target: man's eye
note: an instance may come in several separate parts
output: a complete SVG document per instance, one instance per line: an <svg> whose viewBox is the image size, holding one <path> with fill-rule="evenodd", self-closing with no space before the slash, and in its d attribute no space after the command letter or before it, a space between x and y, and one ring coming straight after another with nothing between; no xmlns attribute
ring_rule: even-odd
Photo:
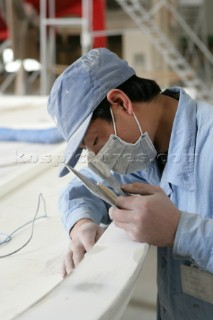
<svg viewBox="0 0 213 320"><path fill-rule="evenodd" d="M99 137L96 137L93 143L93 146L97 144L98 138Z"/></svg>

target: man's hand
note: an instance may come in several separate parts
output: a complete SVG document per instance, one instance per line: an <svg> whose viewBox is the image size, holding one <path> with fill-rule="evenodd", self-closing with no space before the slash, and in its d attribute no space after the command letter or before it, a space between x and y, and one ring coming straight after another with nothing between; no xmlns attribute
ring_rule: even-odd
<svg viewBox="0 0 213 320"><path fill-rule="evenodd" d="M116 226L124 229L132 240L152 244L160 247L163 246L173 246L175 235L180 216L180 212L173 204L160 187L158 187L141 183L126 184L122 189L126 192L135 195L124 197L118 197L116 203L116 207L112 207L109 212L111 219L115 221Z"/></svg>
<svg viewBox="0 0 213 320"><path fill-rule="evenodd" d="M71 273L71 272L80 262L83 258L85 253L91 249L104 232L104 229L99 226L89 219L80 219L75 225L71 231L70 235L71 235L72 239L68 250L63 263L62 269L62 273L63 277Z"/></svg>

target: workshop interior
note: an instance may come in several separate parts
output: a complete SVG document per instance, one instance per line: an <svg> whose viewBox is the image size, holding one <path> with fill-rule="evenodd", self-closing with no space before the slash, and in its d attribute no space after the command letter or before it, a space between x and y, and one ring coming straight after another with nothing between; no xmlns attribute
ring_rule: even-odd
<svg viewBox="0 0 213 320"><path fill-rule="evenodd" d="M157 311L157 255L155 247L134 243L128 240L112 226L103 237L91 253L86 254L84 259L69 277L62 278L60 272L61 265L70 240L63 228L58 207L58 196L65 186L75 174L73 170L63 178L58 178L60 169L63 165L66 143L47 110L49 94L56 79L74 62L93 48L107 48L129 63L139 77L154 79L162 89L178 86L183 87L193 98L213 104L213 2L209 0L0 0L0 251L0 320L28 320L53 318L84 320L88 319L155 320ZM86 164L83 157L77 164L76 170L83 168ZM108 202L114 205L114 198Z"/></svg>

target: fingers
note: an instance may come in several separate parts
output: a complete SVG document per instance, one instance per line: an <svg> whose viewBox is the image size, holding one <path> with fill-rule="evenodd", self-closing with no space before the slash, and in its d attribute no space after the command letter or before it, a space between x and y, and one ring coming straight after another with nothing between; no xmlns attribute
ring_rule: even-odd
<svg viewBox="0 0 213 320"><path fill-rule="evenodd" d="M65 277L67 274L65 263L63 260L61 267L61 272L60 272L63 278L65 278Z"/></svg>
<svg viewBox="0 0 213 320"><path fill-rule="evenodd" d="M81 226L73 239L72 239L69 250L68 251L66 255L63 263L61 272L63 277L70 274L76 266L80 263L84 256L86 252L90 250L94 245L96 241L100 238L104 231L104 229L97 225L93 223L90 222L86 224Z"/></svg>
<svg viewBox="0 0 213 320"><path fill-rule="evenodd" d="M116 199L116 207L120 209L124 209L133 210L137 204L138 200L142 198L141 195L134 195L132 196L127 196L125 197L121 196Z"/></svg>
<svg viewBox="0 0 213 320"><path fill-rule="evenodd" d="M130 211L122 209L115 207L111 207L109 211L109 215L111 219L116 221L117 222L124 223L128 223L128 222L133 220L134 218ZM122 197L120 198L124 198L126 197ZM123 204L124 206L126 205L124 204ZM122 199L121 200L122 202Z"/></svg>
<svg viewBox="0 0 213 320"><path fill-rule="evenodd" d="M74 265L75 268L80 262L83 258L86 251L84 246L81 242L77 240L78 241L73 240L72 247L73 255L72 253L72 258Z"/></svg>
<svg viewBox="0 0 213 320"><path fill-rule="evenodd" d="M162 189L156 186L151 185L142 183L133 183L131 184L127 184L123 186L122 187L123 190L128 193L132 194L149 195L153 194L160 191Z"/></svg>
<svg viewBox="0 0 213 320"><path fill-rule="evenodd" d="M78 238L81 243L85 249L85 252L89 251L94 245L96 242L98 232L100 228L99 226L91 222L90 222L81 227L80 231L78 235Z"/></svg>
<svg viewBox="0 0 213 320"><path fill-rule="evenodd" d="M73 254L72 250L70 248L66 255L63 262L62 266L61 271L63 278L67 275L69 275L72 271L74 269Z"/></svg>
<svg viewBox="0 0 213 320"><path fill-rule="evenodd" d="M126 232L133 241L144 242L161 247L168 246L172 246L174 242L176 232L180 217L180 212L166 195L162 189L152 186L148 186L146 190L152 191L153 193L145 196L137 195L117 198L116 207L111 208L109 212L111 219L114 220L115 225L126 231ZM138 185L130 185L131 190L137 189L142 186Z"/></svg>
<svg viewBox="0 0 213 320"><path fill-rule="evenodd" d="M105 230L102 228L98 228L95 240L97 242L100 238L104 232Z"/></svg>
<svg viewBox="0 0 213 320"><path fill-rule="evenodd" d="M82 244L84 248L85 248L84 253L90 250L94 245L96 241L95 242L96 233L94 232L90 233L88 233L84 235L81 239Z"/></svg>
<svg viewBox="0 0 213 320"><path fill-rule="evenodd" d="M94 229L94 224L91 224L91 228L88 228L84 235L81 239L82 241L82 243L86 251L86 252L90 250L95 244L102 235L103 234L105 230L99 226L97 225L96 224Z"/></svg>
<svg viewBox="0 0 213 320"><path fill-rule="evenodd" d="M73 242L72 240L71 248L70 248L65 256L63 263L62 262L61 273L63 278L71 274L71 273L74 269L80 262L83 258L85 253L85 250L82 245L74 243Z"/></svg>

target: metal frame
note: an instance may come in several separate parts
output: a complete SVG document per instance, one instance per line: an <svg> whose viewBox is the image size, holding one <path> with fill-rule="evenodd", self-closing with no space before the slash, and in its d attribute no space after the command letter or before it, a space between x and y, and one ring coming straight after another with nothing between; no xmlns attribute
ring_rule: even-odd
<svg viewBox="0 0 213 320"><path fill-rule="evenodd" d="M205 32L201 31L201 36L196 34L197 26L195 31L186 21L185 17L181 16L180 11L167 0L161 0L153 4L149 3L148 10L142 5L144 1L140 0L123 1L115 0L121 7L132 19L139 28L148 35L151 41L165 60L180 78L185 85L194 86L198 89L200 98L212 100L211 87L212 80L213 56L206 45L202 35L206 37ZM54 45L55 41L54 36L56 26L82 26L81 38L82 54L86 53L91 47L93 37L97 36L122 34L128 30L109 30L92 32L91 23L92 10L91 7L93 1L86 0L82 0L82 18L58 19L54 19L54 1L49 1L50 9L50 17L46 19L46 0L41 0L41 63L42 67L41 74L41 94L48 94L51 81L48 72L48 63L54 65L55 61L54 53L55 49ZM189 60L187 54L183 56L175 44L160 30L159 26L155 25L152 20L155 14L161 10L170 10L170 12L178 24L183 30L187 39L187 52L189 53L195 50L199 50L198 57L199 57L204 70L203 75L199 75L199 68L194 69ZM49 40L50 44L48 54L47 39L47 26L51 27L50 30ZM199 2L202 5L203 0ZM199 55L202 55L201 59Z"/></svg>
<svg viewBox="0 0 213 320"><path fill-rule="evenodd" d="M59 26L64 27L68 27L70 26L77 27L81 26L82 30L81 34L81 38L82 54L83 54L90 50L92 42L91 26L92 8L93 1L87 0L82 0L82 18L55 18L55 0L40 0L40 56L41 68L40 91L41 95L45 95L49 93L50 86L51 82L48 69L53 65L54 65L56 60L55 55L55 27ZM49 7L49 18L47 18L47 3ZM47 35L47 27L51 27L50 28L49 38Z"/></svg>
<svg viewBox="0 0 213 320"><path fill-rule="evenodd" d="M178 76L184 85L197 89L197 98L213 102L212 83L211 79L213 74L208 73L206 77L205 72L202 76L199 74L199 70L192 65L181 52L177 45L173 40L169 38L167 34L160 29L159 25L155 23L153 15L161 9L167 9L172 13L179 26L183 28L189 39L200 51L199 52L203 54L204 61L211 71L213 68L213 56L205 44L196 34L179 14L176 9L172 6L168 0L162 0L152 7L149 2L149 10L145 6L144 0L115 0L127 14L135 23L141 31L147 35L150 41L169 66ZM211 78L208 76L211 75Z"/></svg>

